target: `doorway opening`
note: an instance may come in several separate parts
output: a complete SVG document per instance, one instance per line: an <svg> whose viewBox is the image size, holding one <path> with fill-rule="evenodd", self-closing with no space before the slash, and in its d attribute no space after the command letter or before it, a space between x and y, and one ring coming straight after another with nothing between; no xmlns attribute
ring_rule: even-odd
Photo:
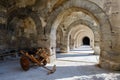
<svg viewBox="0 0 120 80"><path fill-rule="evenodd" d="M88 37L84 37L82 41L83 41L83 45L90 45L90 39Z"/></svg>

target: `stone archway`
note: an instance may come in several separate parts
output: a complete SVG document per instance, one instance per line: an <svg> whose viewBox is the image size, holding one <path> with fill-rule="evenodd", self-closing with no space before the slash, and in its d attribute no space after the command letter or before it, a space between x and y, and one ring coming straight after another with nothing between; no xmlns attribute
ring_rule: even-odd
<svg viewBox="0 0 120 80"><path fill-rule="evenodd" d="M87 14L93 18L100 26L101 42L100 47L102 51L101 50L100 61L100 65L105 68L106 67L108 67L112 69L112 67L104 65L106 64L110 65L115 65L114 61L113 64L112 64L108 61L111 61L110 57L109 59L107 58L109 54L109 53L107 52L112 50L111 47L112 44L110 43L112 42L111 39L111 27L108 19L107 18L107 17L103 10L96 4L90 1L86 0L75 0L77 1L71 0L69 0L67 1L66 2L62 4L62 8L61 6L57 8L55 8L57 9L53 11L48 19L48 23L46 29L51 30L47 32L47 35L51 34L50 35L50 48L53 47L54 47L57 45L55 44L54 43L56 39L56 38L53 39L52 37L54 36L55 38L56 30L57 28L60 23L64 17L68 15L72 12L79 11L81 11ZM55 53L54 50L50 53L54 54L54 56L52 58L56 59L55 58Z"/></svg>
<svg viewBox="0 0 120 80"><path fill-rule="evenodd" d="M31 48L35 47L36 48L41 46L37 44L39 44L39 40L41 39L40 34L41 36L41 33L43 30L39 16L34 12L30 11L32 10L28 8L18 8L12 11L13 12L8 13L7 23L7 27L9 35L10 43L9 41L9 46L10 46L14 43L15 45L10 48L16 49L14 48L20 49L27 48Z"/></svg>
<svg viewBox="0 0 120 80"><path fill-rule="evenodd" d="M63 29L64 28L60 27L57 29L56 38L56 52L58 53L62 52L62 47L61 47L63 44L63 40L64 34Z"/></svg>
<svg viewBox="0 0 120 80"><path fill-rule="evenodd" d="M17 17L23 19L27 17L29 17L33 19L36 25L36 29L38 30L37 33L39 34L42 30L42 26L41 21L37 13L33 12L31 9L27 8L16 8L16 9L9 13L8 14L7 23L8 29L12 28L10 26L9 28L10 22L14 17ZM8 10L8 12L9 12L9 11Z"/></svg>
<svg viewBox="0 0 120 80"><path fill-rule="evenodd" d="M77 31L75 31L76 33L79 32L77 33L83 32L83 30L79 30L79 28L82 29L83 28L84 29L84 34L81 34L80 40L81 42L80 42L82 46L82 38L85 36L88 36L92 38L90 38L92 41L90 45L95 51L96 51L94 48L94 47L99 46L101 45L97 45L95 44L100 44L99 40L97 43L94 43L94 41L98 41L96 40L100 39L100 37L98 38L94 38L96 37L100 35L101 34L95 34L97 33L95 32L100 33L99 30L99 26L93 26L89 21L80 19L76 21L75 21L69 25L69 26L66 31L65 36L64 44L67 45L63 47L66 48L66 52L69 52L69 45L68 47L69 43L68 44L69 40L69 37L73 28L77 28L78 27ZM75 41L75 37L78 35L74 35L74 39ZM97 27L98 27L98 29L93 29ZM88 34L89 31L90 34ZM81 24L81 28L80 26Z"/></svg>
<svg viewBox="0 0 120 80"><path fill-rule="evenodd" d="M83 39L85 36L89 37L90 41L89 44L90 42L89 46L90 46L94 49L95 46L94 39L95 36L94 36L93 32L89 32L89 33L88 35L87 31L83 31L85 32L80 32L76 35L75 39L77 40L77 44L75 45L79 45L76 47L79 47L83 45ZM89 34L90 34L90 35L89 36ZM92 35L91 36L91 34L92 34Z"/></svg>

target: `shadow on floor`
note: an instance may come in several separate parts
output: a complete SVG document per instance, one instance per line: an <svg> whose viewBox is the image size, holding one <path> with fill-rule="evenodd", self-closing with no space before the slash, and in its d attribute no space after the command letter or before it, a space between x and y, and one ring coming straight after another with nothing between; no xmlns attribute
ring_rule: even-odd
<svg viewBox="0 0 120 80"><path fill-rule="evenodd" d="M85 53L81 54L83 53L78 54L80 53L74 54L75 53L71 54L66 54L62 53L64 54L60 53L62 54L57 54L56 56L57 58L70 57L80 57L87 56L85 57L90 56L98 56L100 55L95 55L87 53L83 54Z"/></svg>
<svg viewBox="0 0 120 80"><path fill-rule="evenodd" d="M111 73L117 74L115 73L117 72L113 72L105 70L99 68L94 65L83 65L75 66L77 65L69 66L63 66L65 65L60 66L56 65L57 66L56 69L57 69L56 72L50 75L45 75L47 74L47 70L43 69L45 68L39 67L33 67L28 70L30 71L23 71L20 66L18 62L14 62L13 64L12 62L8 64L1 64L0 67L0 76L1 80L9 80L7 79L12 80L105 80L105 78L109 77ZM53 67L51 66L46 66L51 69ZM120 75L117 75L117 77L120 77Z"/></svg>

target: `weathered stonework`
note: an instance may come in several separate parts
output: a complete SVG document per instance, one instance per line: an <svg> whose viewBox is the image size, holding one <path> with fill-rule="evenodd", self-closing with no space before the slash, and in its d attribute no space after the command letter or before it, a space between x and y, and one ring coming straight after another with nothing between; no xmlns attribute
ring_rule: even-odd
<svg viewBox="0 0 120 80"><path fill-rule="evenodd" d="M94 49L96 54L100 54L100 61L99 63L102 68L107 68L115 70L120 70L120 64L119 60L120 56L120 43L119 45L120 39L120 0L68 0L0 0L0 50L11 49L19 49L37 47L46 47L50 49L51 57L50 59L52 63L56 58L56 47L59 48L60 52L68 52L69 50L79 46L82 45L82 39L87 35L90 39L90 46ZM84 28L86 27L80 28L81 24L89 28L90 29ZM91 34L89 34L89 29L91 30ZM82 32L80 31L85 30L87 31ZM79 27L75 27L78 26L79 24Z"/></svg>

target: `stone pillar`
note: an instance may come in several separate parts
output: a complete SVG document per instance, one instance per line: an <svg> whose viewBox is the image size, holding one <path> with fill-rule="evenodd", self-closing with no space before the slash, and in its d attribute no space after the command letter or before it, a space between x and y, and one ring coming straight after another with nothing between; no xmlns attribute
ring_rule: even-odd
<svg viewBox="0 0 120 80"><path fill-rule="evenodd" d="M54 47L49 48L50 50L50 63L51 63L55 61L56 61L56 48Z"/></svg>
<svg viewBox="0 0 120 80"><path fill-rule="evenodd" d="M94 54L100 54L101 49L100 51L100 45L98 41L95 41L94 52L95 50Z"/></svg>
<svg viewBox="0 0 120 80"><path fill-rule="evenodd" d="M120 56L119 52L111 51L102 51L101 57L102 56L101 58L100 56L100 63L102 68L114 70L120 70L120 62L119 58L120 60Z"/></svg>
<svg viewBox="0 0 120 80"><path fill-rule="evenodd" d="M63 53L67 53L68 52L68 48L66 44L62 43L60 47L60 52Z"/></svg>
<svg viewBox="0 0 120 80"><path fill-rule="evenodd" d="M60 52L63 53L67 53L69 50L69 44L68 37L65 35L64 35L61 42L60 48Z"/></svg>
<svg viewBox="0 0 120 80"><path fill-rule="evenodd" d="M98 54L99 56L100 52L100 46L95 46L94 49L95 53L94 51L94 54Z"/></svg>

